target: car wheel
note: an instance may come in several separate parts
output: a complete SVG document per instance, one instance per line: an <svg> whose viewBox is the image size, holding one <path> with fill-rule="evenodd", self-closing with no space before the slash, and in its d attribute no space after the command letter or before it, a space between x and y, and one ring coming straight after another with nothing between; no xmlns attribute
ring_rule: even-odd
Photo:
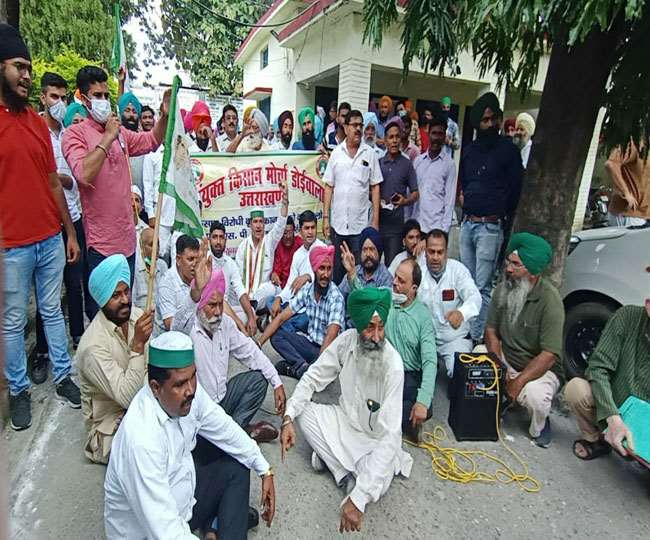
<svg viewBox="0 0 650 540"><path fill-rule="evenodd" d="M606 324L616 310L614 306L603 303L591 302L576 304L567 311L564 329L564 362L567 378L582 377L587 366L588 360L595 347Z"/></svg>

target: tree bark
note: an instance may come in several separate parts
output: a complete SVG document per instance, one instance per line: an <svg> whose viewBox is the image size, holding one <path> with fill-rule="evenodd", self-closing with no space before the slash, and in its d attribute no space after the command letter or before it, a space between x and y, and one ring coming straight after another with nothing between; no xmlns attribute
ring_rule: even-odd
<svg viewBox="0 0 650 540"><path fill-rule="evenodd" d="M553 245L554 257L547 274L557 286L561 283L564 260L568 251L570 236L582 173L599 110L604 100L607 79L616 61L616 48L624 32L623 24L614 24L608 32L592 31L583 42L569 49L565 30L555 37L541 100L532 149L524 179L522 192L512 231L526 231L541 235Z"/></svg>

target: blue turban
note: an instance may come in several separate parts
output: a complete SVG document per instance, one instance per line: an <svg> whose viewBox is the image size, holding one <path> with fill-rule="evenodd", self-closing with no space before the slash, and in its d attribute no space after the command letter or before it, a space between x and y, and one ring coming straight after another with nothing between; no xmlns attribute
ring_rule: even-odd
<svg viewBox="0 0 650 540"><path fill-rule="evenodd" d="M367 112L363 114L363 127L364 131L370 124L374 125L376 131L378 126L379 122L376 114L372 112Z"/></svg>
<svg viewBox="0 0 650 540"><path fill-rule="evenodd" d="M115 254L104 259L90 274L88 286L90 294L97 304L102 308L107 304L114 292L119 282L123 282L128 285L130 284L130 269L126 257L121 254Z"/></svg>
<svg viewBox="0 0 650 540"><path fill-rule="evenodd" d="M79 114L85 118L88 116L88 112L86 108L78 103L74 102L67 107L65 116L63 122L64 127L69 127L72 123L76 115Z"/></svg>
<svg viewBox="0 0 650 540"><path fill-rule="evenodd" d="M125 92L120 98L118 102L119 111L121 116L125 113L123 112L130 103L136 110L138 117L140 117L141 113L142 105L136 96L131 92Z"/></svg>
<svg viewBox="0 0 650 540"><path fill-rule="evenodd" d="M374 244L379 254L380 259L383 252L383 243L380 235L378 231L372 227L367 227L360 233L360 249L362 249L365 242L368 238Z"/></svg>

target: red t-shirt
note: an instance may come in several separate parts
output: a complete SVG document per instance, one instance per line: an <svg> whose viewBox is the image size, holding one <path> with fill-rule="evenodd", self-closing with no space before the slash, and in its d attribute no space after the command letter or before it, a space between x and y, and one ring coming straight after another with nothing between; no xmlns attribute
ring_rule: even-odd
<svg viewBox="0 0 650 540"><path fill-rule="evenodd" d="M8 248L28 245L48 238L61 231L61 222L60 215L51 191L48 175L57 170L49 132L45 121L30 108L17 114L10 113L6 107L0 105L0 231L3 247Z"/></svg>
<svg viewBox="0 0 650 540"><path fill-rule="evenodd" d="M280 279L282 288L284 288L288 280L293 254L302 246L303 242L302 238L300 236L296 236L291 247L287 248L280 240L276 248L272 270L272 272L277 273Z"/></svg>

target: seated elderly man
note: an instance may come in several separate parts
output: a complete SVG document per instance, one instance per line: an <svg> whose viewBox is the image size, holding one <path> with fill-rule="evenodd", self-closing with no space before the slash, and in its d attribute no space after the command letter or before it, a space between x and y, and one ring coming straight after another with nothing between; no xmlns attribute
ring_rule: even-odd
<svg viewBox="0 0 650 540"><path fill-rule="evenodd" d="M108 464L112 441L121 420L133 398L143 385L146 373L144 349L153 329L153 311L146 313L136 307L132 307L129 285L130 281L130 272L126 258L120 254L115 254L103 260L92 272L89 279L89 290L100 309L82 336L76 354L79 374L82 410L86 430L85 455L95 463Z"/></svg>
<svg viewBox="0 0 650 540"><path fill-rule="evenodd" d="M583 438L574 442L573 451L579 459L590 460L610 452L613 446L621 455L627 455L629 450L634 451L634 444L630 430L621 417L619 409L629 396L635 396L641 400L650 401L650 298L645 300L645 307L631 305L620 308L608 323L603 332L596 348L590 357L584 378L574 378L566 385L565 392L566 401L574 413Z"/></svg>
<svg viewBox="0 0 650 540"><path fill-rule="evenodd" d="M154 229L150 228L145 228L140 235L139 245L136 250L135 269L135 274L132 291L131 290L132 303L137 307L141 309L145 309L148 292L148 286L151 273L151 259L153 248ZM154 282L154 299L157 295L158 288L163 277L168 269L166 262L159 257L156 262L156 272Z"/></svg>
<svg viewBox="0 0 650 540"><path fill-rule="evenodd" d="M561 298L556 288L540 275L552 259L552 250L546 239L523 231L512 235L506 250L505 274L497 288L489 310L485 337L488 351L496 354L507 365L506 394L511 402L515 402L527 409L531 416L529 433L537 445L545 448L549 446L552 438L549 417L553 397L559 390L563 373L560 359L565 312Z"/></svg>
<svg viewBox="0 0 650 540"><path fill-rule="evenodd" d="M416 260L411 258L403 261L396 269L392 292L393 306L389 314L385 329L387 339L399 353L404 365L404 385L402 405L402 432L415 443L420 443L422 423L432 416L432 402L435 385L437 362L435 335L431 315L426 306L417 299L418 288L421 284L422 276L421 270Z"/></svg>
<svg viewBox="0 0 650 540"><path fill-rule="evenodd" d="M216 518L218 535L222 538L245 539L249 522L250 468L262 478L262 517L270 527L275 509L275 493L272 470L256 443L207 394L197 381L191 339L182 333L170 331L152 340L148 352L148 381L134 397L116 435L104 483L105 498L104 507L105 534L108 540L139 539L197 540L191 531L208 529ZM197 435L221 450L217 458L204 459L196 445Z"/></svg>
<svg viewBox="0 0 650 540"><path fill-rule="evenodd" d="M422 273L422 282L418 290L418 298L427 306L433 318L438 356L444 363L449 379L453 376L455 353L460 352L471 352L472 342L469 335L471 319L478 315L482 301L481 295L472 278L468 269L460 262L448 257L448 234L442 230L434 229L427 234L425 242L425 250L418 260Z"/></svg>
<svg viewBox="0 0 650 540"><path fill-rule="evenodd" d="M310 367L296 386L293 394L288 401L281 434L282 456L296 443L296 433L293 422L297 421L301 431L312 450L311 464L317 472L329 470L337 483L346 493L341 508L340 531L360 531L367 503L377 501L388 489L394 476L400 473L406 477L410 475L413 460L401 447L402 396L404 381L403 364L398 352L385 339L384 325L387 320L391 304L391 290L384 288L367 288L353 291L348 298L348 310L357 327L341 334ZM311 400L314 393L322 391L336 379L340 380L341 394L338 405L316 403Z"/></svg>
<svg viewBox="0 0 650 540"><path fill-rule="evenodd" d="M188 334L193 341L198 380L211 399L217 403L258 442L268 442L278 437L277 429L268 422L249 424L264 402L268 381L274 389L276 412L282 416L286 399L282 382L274 366L252 339L239 331L231 317L224 317L225 276L221 269L212 270L212 258L206 257L197 262L194 279L179 314L174 320L170 329ZM248 367L249 371L237 374L228 380L228 365L231 357ZM201 440L196 445L205 443Z"/></svg>
<svg viewBox="0 0 650 540"><path fill-rule="evenodd" d="M360 233L361 263L356 265L354 254L344 241L341 248L343 265L347 273L338 287L345 297L353 290L357 288L374 287L392 287L393 278L386 267L381 261L383 250L383 243L379 232L372 227L367 227Z"/></svg>
<svg viewBox="0 0 650 540"><path fill-rule="evenodd" d="M303 286L297 294L265 330L259 341L261 347L270 337L272 346L284 360L277 363L276 368L280 374L300 379L308 368L333 341L344 326L345 310L343 297L335 284L331 282L333 266L334 246L314 246L309 251L309 260L315 277L310 284ZM300 318L301 323L295 322L291 325L284 324L295 314L304 310L306 316ZM298 329L306 334L298 333Z"/></svg>

